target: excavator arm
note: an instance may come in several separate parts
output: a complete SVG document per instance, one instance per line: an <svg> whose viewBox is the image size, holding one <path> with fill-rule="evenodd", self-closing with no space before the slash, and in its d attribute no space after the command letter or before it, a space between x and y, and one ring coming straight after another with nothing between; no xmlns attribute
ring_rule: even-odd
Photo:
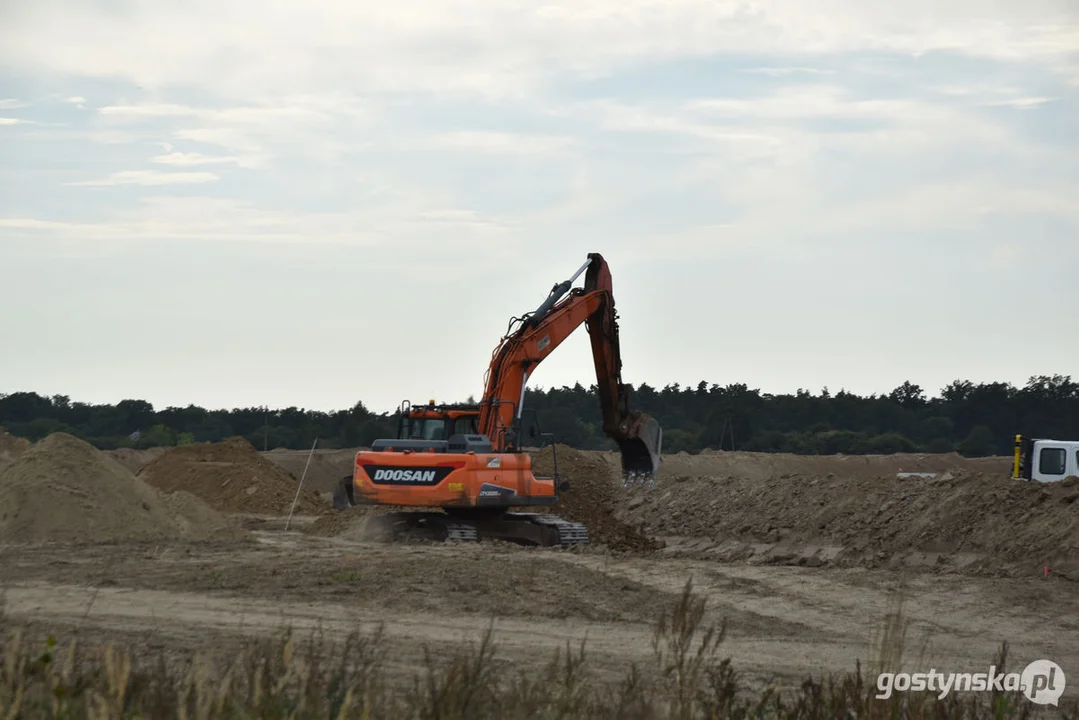
<svg viewBox="0 0 1079 720"><path fill-rule="evenodd" d="M605 434L617 443L621 452L623 472L627 476L651 476L658 470L661 448L662 432L657 420L643 413L629 410L628 387L622 383L618 326L609 267L599 253L590 253L585 263L570 279L554 286L545 301L533 312L512 320L509 330L495 351L485 379L485 391L480 404L479 431L490 438L495 448L504 449L517 444L524 393L528 378L539 364L582 324L587 325L592 347ZM583 288L571 288L582 272L586 274Z"/></svg>

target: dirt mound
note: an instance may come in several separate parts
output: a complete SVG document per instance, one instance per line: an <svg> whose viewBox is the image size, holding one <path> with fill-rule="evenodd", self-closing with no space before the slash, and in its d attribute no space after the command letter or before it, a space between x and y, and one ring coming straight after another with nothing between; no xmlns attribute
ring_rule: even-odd
<svg viewBox="0 0 1079 720"><path fill-rule="evenodd" d="M30 442L24 438L17 437L10 434L2 427L0 427L0 471L15 460L32 445Z"/></svg>
<svg viewBox="0 0 1079 720"><path fill-rule="evenodd" d="M787 474L818 476L836 475L850 478L869 479L895 475L900 472L939 472L965 470L992 473L1010 473L1011 457L965 458L957 453L901 453L885 455L799 455L788 453L770 453L705 450L698 454L680 452L663 456L657 477L661 480L683 476L698 477L708 476L715 477L737 476L753 480L762 480ZM603 455L616 469L620 463L617 453L604 451Z"/></svg>
<svg viewBox="0 0 1079 720"><path fill-rule="evenodd" d="M114 460L87 443L68 434L56 433L33 445L0 474L0 539L8 541L108 542L112 541L177 539L183 536L183 530L175 523L160 496Z"/></svg>
<svg viewBox="0 0 1079 720"><path fill-rule="evenodd" d="M718 558L842 565L916 565L952 569L1026 574L1040 571L1046 565L1064 575L1079 575L1079 479L1047 484L1013 480L1004 474L957 470L933 478L888 476L869 478L788 474L759 478L731 475L724 477L673 476L661 479L652 491L637 491L626 501L621 516L659 535L695 540L684 545Z"/></svg>
<svg viewBox="0 0 1079 720"><path fill-rule="evenodd" d="M412 508L388 506L365 506L361 505L351 507L343 511L332 510L322 515L303 529L305 533L324 537L339 536L352 540L372 539L367 530L368 522L373 518L384 515L411 510L424 512L425 508Z"/></svg>
<svg viewBox="0 0 1079 720"><path fill-rule="evenodd" d="M144 467L165 452L167 448L159 447L145 449L123 448L114 450L104 451L110 456L133 473L137 474Z"/></svg>
<svg viewBox="0 0 1079 720"><path fill-rule="evenodd" d="M298 450L276 449L271 451L259 453L266 459L298 478L302 477L306 465L307 471L303 486L315 491L332 493L337 486L341 478L352 474L357 449L325 450L316 450L307 466L310 450Z"/></svg>
<svg viewBox="0 0 1079 720"><path fill-rule="evenodd" d="M557 445L558 474L568 476L571 488L559 497L551 512L563 518L583 523L589 528L591 543L604 545L614 550L646 552L658 549L663 544L649 536L636 526L617 516L618 505L624 501L619 495L620 486L609 462L599 453L582 451L562 445ZM534 475L544 477L554 476L553 449L549 447L532 454Z"/></svg>
<svg viewBox="0 0 1079 720"><path fill-rule="evenodd" d="M370 508L362 506L355 506L342 511L332 510L320 516L303 530L304 533L325 537L339 535L350 528L355 523L366 517Z"/></svg>
<svg viewBox="0 0 1079 720"><path fill-rule="evenodd" d="M238 513L278 515L287 514L296 495L298 480L281 468L267 460L244 438L234 437L218 443L197 443L169 449L141 470L138 477L165 493L183 490L195 495L217 510ZM306 489L300 493L295 512L299 514L316 514L326 509L316 493Z"/></svg>
<svg viewBox="0 0 1079 720"><path fill-rule="evenodd" d="M230 518L213 509L201 499L183 490L164 495L165 502L175 522L180 528L186 538L196 540L237 540L246 536L246 531Z"/></svg>

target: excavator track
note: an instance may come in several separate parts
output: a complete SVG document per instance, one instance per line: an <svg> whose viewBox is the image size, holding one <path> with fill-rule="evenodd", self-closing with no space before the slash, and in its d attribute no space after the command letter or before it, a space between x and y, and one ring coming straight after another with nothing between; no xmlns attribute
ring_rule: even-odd
<svg viewBox="0 0 1079 720"><path fill-rule="evenodd" d="M379 521L394 540L418 539L436 541L476 542L498 540L533 546L548 547L566 547L589 544L588 529L583 524L566 520L550 514L507 512L477 515L403 511L379 516Z"/></svg>
<svg viewBox="0 0 1079 720"><path fill-rule="evenodd" d="M473 542L478 542L479 538L477 533L477 529L471 524L460 522L445 522L446 541Z"/></svg>
<svg viewBox="0 0 1079 720"><path fill-rule="evenodd" d="M590 539L586 526L580 523L565 520L554 515L544 514L518 513L506 513L506 515L516 519L555 529L558 534L559 544L565 547L573 545L581 545L588 544Z"/></svg>

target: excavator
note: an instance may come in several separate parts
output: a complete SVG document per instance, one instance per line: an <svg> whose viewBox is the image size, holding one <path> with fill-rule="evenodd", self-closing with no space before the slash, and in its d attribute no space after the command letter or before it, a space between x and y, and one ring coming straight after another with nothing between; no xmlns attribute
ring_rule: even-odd
<svg viewBox="0 0 1079 720"><path fill-rule="evenodd" d="M618 325L609 266L599 253L591 253L571 278L553 286L546 299L532 312L511 319L509 327L494 352L484 379L485 389L479 403L447 405L401 403L396 438L375 440L370 449L357 452L352 475L343 478L334 495L334 507L341 510L356 504L431 509L400 511L379 517L395 537L418 537L435 540L477 541L494 539L542 547L588 544L588 527L547 513L514 511L510 509L551 506L571 482L559 474L554 452L554 477L536 477L525 444L537 435L537 423L532 423L526 433L523 408L526 384L536 367L583 323L590 336L605 435L614 440L620 451L624 486L653 485L661 458L662 430L655 418L629 408L629 389L622 381ZM583 288L572 286L584 272ZM546 443L552 436L540 433Z"/></svg>

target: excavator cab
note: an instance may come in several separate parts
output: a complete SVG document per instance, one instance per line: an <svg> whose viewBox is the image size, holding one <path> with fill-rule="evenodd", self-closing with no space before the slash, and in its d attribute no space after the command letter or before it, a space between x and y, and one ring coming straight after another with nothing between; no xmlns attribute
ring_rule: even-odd
<svg viewBox="0 0 1079 720"><path fill-rule="evenodd" d="M477 434L479 410L477 406L465 405L437 406L432 398L426 406L415 406L406 400L400 405L397 439L407 440L444 441L457 434Z"/></svg>

